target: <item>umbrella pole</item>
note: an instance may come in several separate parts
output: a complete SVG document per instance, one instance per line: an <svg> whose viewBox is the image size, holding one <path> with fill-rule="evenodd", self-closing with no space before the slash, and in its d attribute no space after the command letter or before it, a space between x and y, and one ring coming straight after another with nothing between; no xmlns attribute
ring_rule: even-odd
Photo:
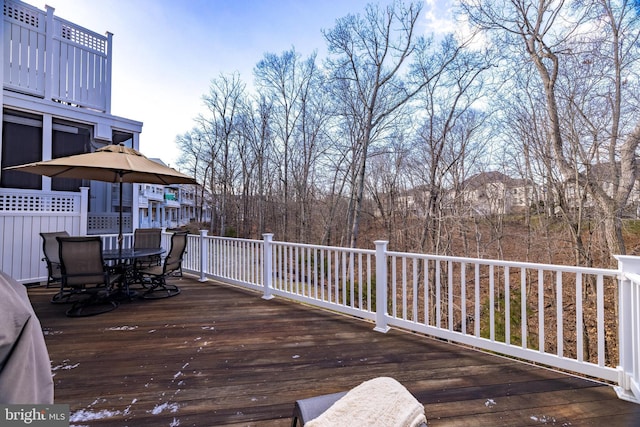
<svg viewBox="0 0 640 427"><path fill-rule="evenodd" d="M123 195L123 173L119 171L119 225L118 244L118 248L121 253L123 245L123 215L122 211L123 207L123 203L122 199Z"/></svg>

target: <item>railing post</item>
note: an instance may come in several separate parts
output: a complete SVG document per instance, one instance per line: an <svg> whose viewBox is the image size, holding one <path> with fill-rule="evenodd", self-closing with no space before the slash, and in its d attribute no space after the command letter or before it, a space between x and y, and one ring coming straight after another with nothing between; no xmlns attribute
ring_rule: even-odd
<svg viewBox="0 0 640 427"><path fill-rule="evenodd" d="M51 100L53 97L54 82L59 81L59 71L55 69L54 64L53 55L56 51L53 47L53 38L55 29L54 22L54 16L55 8L45 5L46 11L45 42L46 52L45 50L47 72L45 80L44 95L44 100Z"/></svg>
<svg viewBox="0 0 640 427"><path fill-rule="evenodd" d="M264 233L263 236L263 284L264 294L262 298L268 300L273 298L273 295L271 294L272 286L272 247L273 233Z"/></svg>
<svg viewBox="0 0 640 427"><path fill-rule="evenodd" d="M619 398L640 404L640 257L634 256L619 256L617 258L620 272L618 293L619 303L619 319L618 323L619 335L619 364L617 368L619 372L618 386L614 388Z"/></svg>
<svg viewBox="0 0 640 427"><path fill-rule="evenodd" d="M375 331L386 333L389 329L387 322L387 258L386 253L388 242L380 240L374 242L376 246L376 324Z"/></svg>
<svg viewBox="0 0 640 427"><path fill-rule="evenodd" d="M206 273L206 265L208 265L208 248L207 239L204 238L208 236L208 230L204 229L205 230L199 230L200 236L199 240L200 246L200 275L199 282L207 282Z"/></svg>
<svg viewBox="0 0 640 427"><path fill-rule="evenodd" d="M105 102L104 106L106 114L111 114L111 104L112 82L112 64L113 60L112 56L113 48L113 34L107 31L106 35L107 39L106 66L106 79L103 83L105 86L104 97L105 95Z"/></svg>
<svg viewBox="0 0 640 427"><path fill-rule="evenodd" d="M80 187L80 204L79 208L80 212L80 235L83 236L87 235L88 229L88 218L89 196L89 187Z"/></svg>

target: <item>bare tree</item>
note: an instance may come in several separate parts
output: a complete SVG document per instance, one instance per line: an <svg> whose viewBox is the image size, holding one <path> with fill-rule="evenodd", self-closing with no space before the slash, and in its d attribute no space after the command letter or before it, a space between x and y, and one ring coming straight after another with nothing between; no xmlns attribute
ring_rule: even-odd
<svg viewBox="0 0 640 427"><path fill-rule="evenodd" d="M235 203L233 196L234 182L237 172L237 149L236 145L239 132L236 122L238 116L243 110L245 101L244 97L245 85L240 79L239 74L235 73L229 76L222 75L212 80L209 93L204 98L205 105L208 109L209 115L199 117L203 135L208 144L211 155L209 159L212 165L214 179L211 186L212 189L216 188L220 191L213 191L212 194L218 194L219 228L220 235L226 235L230 203Z"/></svg>
<svg viewBox="0 0 640 427"><path fill-rule="evenodd" d="M475 159L482 150L479 143L476 139L486 119L486 115L473 107L483 96L484 83L483 74L490 66L490 62L479 52L465 51L464 46L449 35L438 46L423 49L414 64L413 79L424 83L418 98L420 116L424 117L421 125L416 134L415 145L416 170L425 194L424 222L419 245L420 249L439 254L443 248L440 244L443 235L442 220L445 214L443 210L444 197L448 189L455 189L464 181L467 170L473 167Z"/></svg>
<svg viewBox="0 0 640 427"><path fill-rule="evenodd" d="M300 147L296 143L297 133L300 129L302 118L310 104L306 102L310 96L308 89L310 82L316 77L315 53L303 61L298 53L293 48L279 55L267 53L254 69L255 81L258 88L264 96L268 97L269 101L272 106L271 119L274 142L273 146L279 167L282 187L279 193L282 198L281 207L281 232L284 237L290 237L289 230L291 224L290 217L293 210L290 202L292 193L291 188L292 160L297 154L293 151Z"/></svg>
<svg viewBox="0 0 640 427"><path fill-rule="evenodd" d="M191 131L177 136L176 141L181 153L177 163L180 166L190 171L192 176L196 177L196 181L205 183L209 181L209 175L211 171L210 164L204 161L205 157L205 148L199 135L199 130L196 128ZM195 200L197 220L203 223L203 218L204 208L206 201L205 195L206 191L206 187L202 184L199 188L200 194L196 188Z"/></svg>
<svg viewBox="0 0 640 427"><path fill-rule="evenodd" d="M246 155L252 159L252 167L246 168L245 187L252 187L253 191L247 192L247 197L254 199L253 208L245 218L245 222L252 222L257 238L267 231L267 226L265 218L267 209L267 199L269 182L273 181L271 177L273 167L271 166L270 157L273 140L271 125L272 104L265 96L258 96L253 104L253 108L247 112L248 116L242 123L244 138L248 141L250 153ZM248 164L249 160L243 160L243 164Z"/></svg>
<svg viewBox="0 0 640 427"><path fill-rule="evenodd" d="M632 4L625 1L606 1L581 2L513 0L502 2L473 0L461 3L471 22L494 33L494 48L505 50L514 49L526 54L529 64L537 73L540 91L544 94L548 139L554 164L565 181L574 180L577 187L586 189L594 201L602 222L609 253L626 253L621 220L637 175L635 154L640 142L640 124L626 103L634 99L626 93L637 89L631 81L637 82L637 62L640 52L638 47L639 27ZM566 125L572 109L575 114L573 120L580 118L586 132L574 133ZM587 165L596 165L605 170L610 184L606 189Z"/></svg>
<svg viewBox="0 0 640 427"><path fill-rule="evenodd" d="M383 151L371 156L372 171L368 174L365 182L368 193L375 204L375 212L373 216L380 219L387 234L386 238L390 243L392 247L399 247L396 231L402 224L403 216L407 215L411 208L407 195L407 189L403 177L406 177L407 158L410 153L406 138L401 132L402 127L398 125L398 133L386 147Z"/></svg>
<svg viewBox="0 0 640 427"><path fill-rule="evenodd" d="M311 236L311 229L315 221L312 217L319 158L323 155L327 143L326 128L330 115L330 104L324 86L324 75L317 66L315 53L300 65L300 97L299 101L300 115L295 135L292 162L292 172L295 200L297 205L296 238L302 242L308 241Z"/></svg>
<svg viewBox="0 0 640 427"><path fill-rule="evenodd" d="M381 139L384 135L381 129L399 109L419 91L421 87L409 87L401 76L412 56L420 46L417 42L420 38L416 33L416 28L422 7L417 3L413 3L406 7L398 1L384 7L368 4L364 16L351 15L338 19L334 28L324 32L330 56L326 64L334 83L335 99L345 105L344 111L351 115L357 125L354 129L357 147L354 151L354 178L349 213L350 228L348 238L351 247L355 247L357 243L360 215L363 205L363 195L371 144L376 142L376 131Z"/></svg>

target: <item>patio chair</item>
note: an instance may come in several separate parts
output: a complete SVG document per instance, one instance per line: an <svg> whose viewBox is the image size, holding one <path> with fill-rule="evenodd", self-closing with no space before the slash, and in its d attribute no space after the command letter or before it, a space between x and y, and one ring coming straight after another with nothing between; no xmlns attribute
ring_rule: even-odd
<svg viewBox="0 0 640 427"><path fill-rule="evenodd" d="M44 257L42 259L47 264L48 275L46 287L50 287L53 285L57 285L61 282L61 277L59 257L59 246L56 237L67 237L70 235L65 231L59 231L57 232L43 232L39 233L43 241L43 253Z"/></svg>
<svg viewBox="0 0 640 427"><path fill-rule="evenodd" d="M292 420L292 427L309 425L315 427L319 426L340 425L360 426L381 425L391 427L397 425L404 425L420 427L428 427L424 413L424 406L401 384L393 378L385 377L379 377L362 383L348 392L342 392L317 396L299 400L295 402Z"/></svg>
<svg viewBox="0 0 640 427"><path fill-rule="evenodd" d="M161 248L161 236L162 230L159 228L139 228L134 231L134 249ZM141 269L159 265L161 264L161 259L160 255L155 255L153 256L145 257L136 259L136 268Z"/></svg>
<svg viewBox="0 0 640 427"><path fill-rule="evenodd" d="M299 400L295 402L292 423L292 427L296 427L299 421L302 427L306 422L316 418L323 413L337 401L348 393L345 391L331 394L327 394Z"/></svg>
<svg viewBox="0 0 640 427"><path fill-rule="evenodd" d="M173 276L182 276L182 263L187 241L187 232L175 232L171 238L171 245L170 250L162 265L154 266L139 271L139 273L142 278L142 284L147 290L141 296L146 299L155 299L175 296L180 293L180 289L174 284L167 283L167 278Z"/></svg>
<svg viewBox="0 0 640 427"><path fill-rule="evenodd" d="M50 287L56 285L60 287L60 291L55 294L51 299L51 302L55 304L64 304L72 302L74 295L72 292L66 291L62 285L62 278L59 254L59 244L56 237L69 237L69 234L65 231L59 231L57 232L45 232L39 233L43 240L43 261L46 262L48 274L46 287Z"/></svg>
<svg viewBox="0 0 640 427"><path fill-rule="evenodd" d="M92 236L88 237L56 237L59 244L59 255L62 279L62 289L76 296L70 308L65 312L68 317L78 317L89 316L103 313L113 310L119 306L118 302L109 298L115 284L120 281L121 275L113 273L108 267L104 265L102 254L102 242L100 236Z"/></svg>

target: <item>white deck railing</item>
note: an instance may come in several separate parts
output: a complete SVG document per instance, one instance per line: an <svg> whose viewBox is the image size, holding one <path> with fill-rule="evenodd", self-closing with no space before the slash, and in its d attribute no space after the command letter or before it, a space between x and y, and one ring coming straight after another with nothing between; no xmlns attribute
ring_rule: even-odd
<svg viewBox="0 0 640 427"><path fill-rule="evenodd" d="M385 241L377 241L375 250L354 249L272 241L272 234L266 234L263 241L210 237L203 231L200 236L190 236L183 268L205 280L210 278L260 291L265 299L280 296L375 322L375 329L385 333L391 326L401 328L599 379L614 384L619 397L640 404L640 257L620 257L620 269L602 269L404 253L389 251Z"/></svg>
<svg viewBox="0 0 640 427"><path fill-rule="evenodd" d="M48 6L46 12L16 0L4 0L3 28L3 88L71 105L110 113L111 91L112 35L108 33L104 36L54 16L54 9Z"/></svg>

